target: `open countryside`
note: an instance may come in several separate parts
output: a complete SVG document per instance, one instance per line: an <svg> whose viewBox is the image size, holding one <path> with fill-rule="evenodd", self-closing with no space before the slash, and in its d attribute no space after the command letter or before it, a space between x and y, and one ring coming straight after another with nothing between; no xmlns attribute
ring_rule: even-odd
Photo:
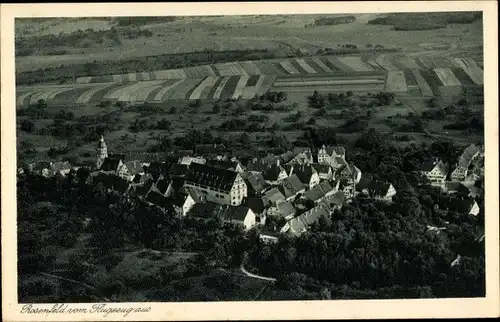
<svg viewBox="0 0 500 322"><path fill-rule="evenodd" d="M432 298L484 297L485 291L484 268L484 72L482 12L443 12L435 13L409 13L155 17L54 18L16 19L16 104L18 189L18 298L25 303L237 301Z"/></svg>

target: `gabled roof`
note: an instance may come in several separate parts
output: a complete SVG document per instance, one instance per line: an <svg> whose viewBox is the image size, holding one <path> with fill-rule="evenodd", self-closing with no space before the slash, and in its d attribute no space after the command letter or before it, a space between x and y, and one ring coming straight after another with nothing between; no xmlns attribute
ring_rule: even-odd
<svg viewBox="0 0 500 322"><path fill-rule="evenodd" d="M336 206L343 206L345 203L345 195L343 191L339 191L335 193L324 198L321 202L321 203L326 205L331 208L335 207Z"/></svg>
<svg viewBox="0 0 500 322"><path fill-rule="evenodd" d="M294 152L288 151L279 156L280 160L283 163L281 164L285 164L291 161L295 156Z"/></svg>
<svg viewBox="0 0 500 322"><path fill-rule="evenodd" d="M336 155L345 155L346 150L345 149L344 147L340 146L326 146L328 147L323 146L323 147L328 155L330 155L330 156L335 152Z"/></svg>
<svg viewBox="0 0 500 322"><path fill-rule="evenodd" d="M247 164L246 169L247 171L254 172L264 172L267 168L267 164L261 161L255 161L257 162L251 161Z"/></svg>
<svg viewBox="0 0 500 322"><path fill-rule="evenodd" d="M239 163L240 162L231 161L227 160L229 161L216 160L210 159L212 160L207 160L205 164L213 167L230 170L235 170L237 167Z"/></svg>
<svg viewBox="0 0 500 322"><path fill-rule="evenodd" d="M147 173L148 174L136 174L134 177L132 182L137 184L142 183L149 182L147 181L153 180L153 176L151 174Z"/></svg>
<svg viewBox="0 0 500 322"><path fill-rule="evenodd" d="M101 183L107 188L114 190L118 192L124 193L129 189L130 185L130 183L126 180L114 174L110 174L100 173L93 179L98 183Z"/></svg>
<svg viewBox="0 0 500 322"><path fill-rule="evenodd" d="M172 201L161 194L157 192L153 191L151 191L147 196L146 200L151 203L159 207L165 208L172 205Z"/></svg>
<svg viewBox="0 0 500 322"><path fill-rule="evenodd" d="M121 159L118 158L106 157L103 162L100 169L103 171L117 171L120 163Z"/></svg>
<svg viewBox="0 0 500 322"><path fill-rule="evenodd" d="M253 174L248 176L246 180L250 188L254 191L259 193L269 186L265 181L264 176L260 173L256 173L258 174Z"/></svg>
<svg viewBox="0 0 500 322"><path fill-rule="evenodd" d="M152 181L147 181L144 185L138 186L134 186L135 193L139 196L145 196L151 189L154 185L154 182Z"/></svg>
<svg viewBox="0 0 500 322"><path fill-rule="evenodd" d="M331 167L330 165L317 163L312 163L311 165L313 169L317 171L319 173L323 174L327 174L331 171Z"/></svg>
<svg viewBox="0 0 500 322"><path fill-rule="evenodd" d="M284 179L279 187L283 195L287 198L291 197L295 195L306 188L304 184L300 181L296 174L295 173L290 176Z"/></svg>
<svg viewBox="0 0 500 322"><path fill-rule="evenodd" d="M129 161L125 163L125 164L130 175L136 175L136 174L144 172L144 169L140 161L136 160L132 161Z"/></svg>
<svg viewBox="0 0 500 322"><path fill-rule="evenodd" d="M173 189L174 193L174 194L179 193L182 189L184 185L185 179L183 178L172 178L169 183L169 186Z"/></svg>
<svg viewBox="0 0 500 322"><path fill-rule="evenodd" d="M209 202L205 202L207 203L198 203L194 204L192 208L188 211L188 215L195 217L208 219L216 216L216 211L219 205L215 203Z"/></svg>
<svg viewBox="0 0 500 322"><path fill-rule="evenodd" d="M458 166L466 168L469 166L473 158L474 157L480 152L479 148L474 144L472 144L466 148L461 155L459 159Z"/></svg>
<svg viewBox="0 0 500 322"><path fill-rule="evenodd" d="M309 190L304 193L304 197L312 201L316 201L322 198L329 192L333 190L332 186L327 181L323 181L318 185Z"/></svg>
<svg viewBox="0 0 500 322"><path fill-rule="evenodd" d="M476 201L473 199L468 198L464 199L454 198L443 198L439 200L439 206L443 209L447 209L461 213L469 213L469 212Z"/></svg>
<svg viewBox="0 0 500 322"><path fill-rule="evenodd" d="M180 177L181 176L185 176L188 172L188 166L184 164L172 163L174 164L171 164L168 170L168 174L173 177L174 176ZM196 163L192 163L191 166L195 165L199 165Z"/></svg>
<svg viewBox="0 0 500 322"><path fill-rule="evenodd" d="M234 171L217 168L206 165L198 164L194 163L189 167L189 171L185 181L193 182L202 185L207 186L225 191L229 191L232 187L234 182L238 175L238 173Z"/></svg>
<svg viewBox="0 0 500 322"><path fill-rule="evenodd" d="M263 213L266 208L262 199L263 198L253 197L248 197L243 201L243 205L244 205L251 209L254 213L259 214Z"/></svg>
<svg viewBox="0 0 500 322"><path fill-rule="evenodd" d="M430 172L436 168L444 175L447 171L446 165L440 160L439 160L435 162L427 162L423 164L420 166L420 170L426 172Z"/></svg>
<svg viewBox="0 0 500 322"><path fill-rule="evenodd" d="M165 194L167 191L170 184L170 180L166 179L162 179L157 182L156 183L156 187L161 194Z"/></svg>
<svg viewBox="0 0 500 322"><path fill-rule="evenodd" d="M278 179L279 175L284 169L276 164L269 164L264 171L263 174L264 179L270 181L275 181Z"/></svg>
<svg viewBox="0 0 500 322"><path fill-rule="evenodd" d="M353 176L353 175L357 177L361 172L359 168L357 168L354 164L350 163L352 164L348 164L341 169L341 173L347 173Z"/></svg>
<svg viewBox="0 0 500 322"><path fill-rule="evenodd" d="M261 158L261 162L266 163L264 164L276 163L281 159L277 156L273 154L269 154Z"/></svg>
<svg viewBox="0 0 500 322"><path fill-rule="evenodd" d="M245 206L225 206L227 207L222 207L221 212L222 217L224 220L231 221L238 221L243 222L245 219L247 215L250 208Z"/></svg>
<svg viewBox="0 0 500 322"><path fill-rule="evenodd" d="M301 182L308 185L310 181L312 176L316 173L316 171L312 166L308 165L303 165L299 166L295 166L293 172L298 178Z"/></svg>
<svg viewBox="0 0 500 322"><path fill-rule="evenodd" d="M292 164L286 164L281 166L284 168L288 176L292 174L293 173L294 165Z"/></svg>
<svg viewBox="0 0 500 322"><path fill-rule="evenodd" d="M188 189L187 190L187 194L197 203L206 201L206 197L205 196L200 190L194 188L190 188Z"/></svg>
<svg viewBox="0 0 500 322"><path fill-rule="evenodd" d="M266 192L262 198L263 201L265 205L273 205L280 201L285 201L285 195L276 187L275 187Z"/></svg>
<svg viewBox="0 0 500 322"><path fill-rule="evenodd" d="M296 210L291 202L287 201L283 202L282 202L277 205L278 210L281 216L285 217L296 214Z"/></svg>
<svg viewBox="0 0 500 322"><path fill-rule="evenodd" d="M52 162L48 161L40 161L30 164L30 166L33 170L37 171L38 170L50 169Z"/></svg>
<svg viewBox="0 0 500 322"><path fill-rule="evenodd" d="M391 183L376 181L375 180L371 182L369 186L369 189L372 194L376 196L386 196L392 184Z"/></svg>

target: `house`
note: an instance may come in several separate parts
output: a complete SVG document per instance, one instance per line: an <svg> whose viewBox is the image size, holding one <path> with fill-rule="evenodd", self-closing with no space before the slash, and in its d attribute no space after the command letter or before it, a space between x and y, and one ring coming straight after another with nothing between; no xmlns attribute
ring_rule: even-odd
<svg viewBox="0 0 500 322"><path fill-rule="evenodd" d="M187 213L187 215L195 218L202 219L206 219L215 218L217 214L217 209L219 205L215 203L210 202L207 202L203 203L195 203Z"/></svg>
<svg viewBox="0 0 500 322"><path fill-rule="evenodd" d="M296 217L290 220L282 227L281 232L290 234L295 236L299 236L305 232L306 232L310 225L314 224L320 217L325 216L329 217L331 210L326 204L322 203L315 207Z"/></svg>
<svg viewBox="0 0 500 322"><path fill-rule="evenodd" d="M472 164L472 161L480 155L480 151L478 147L474 144L473 144L466 148L459 158L458 162L455 168L452 172L450 177L452 181L464 181L468 175Z"/></svg>
<svg viewBox="0 0 500 322"><path fill-rule="evenodd" d="M361 179L361 173L360 169L355 166L354 164L350 163L340 169L339 176L342 179L347 180L347 182L352 183L358 183Z"/></svg>
<svg viewBox="0 0 500 322"><path fill-rule="evenodd" d="M248 195L257 196L261 196L264 192L269 186L269 185L265 180L261 172L256 174L252 174L248 175L245 179L245 181L247 185Z"/></svg>
<svg viewBox="0 0 500 322"><path fill-rule="evenodd" d="M273 228L269 228L265 228L260 230L259 235L259 239L264 243L269 244L273 244L277 243L281 234L280 230L277 230L274 226L274 230Z"/></svg>
<svg viewBox="0 0 500 322"><path fill-rule="evenodd" d="M50 169L53 163L49 161L39 161L35 163L31 163L29 166L29 172L34 173L32 174L40 175L46 177L50 177L51 175L51 171Z"/></svg>
<svg viewBox="0 0 500 322"><path fill-rule="evenodd" d="M328 164L314 163L310 165L312 166L312 168L317 172L320 179L323 180L329 180L333 179L334 173L331 166Z"/></svg>
<svg viewBox="0 0 500 322"><path fill-rule="evenodd" d="M332 165L332 164L337 157L342 159L345 160L345 154L346 152L344 147L340 146L328 146L323 145L321 149L318 152L318 163Z"/></svg>
<svg viewBox="0 0 500 322"><path fill-rule="evenodd" d="M244 171L242 166L240 162L235 160L228 161L218 160L207 160L205 164L214 167L229 170L235 171L241 173Z"/></svg>
<svg viewBox="0 0 500 322"><path fill-rule="evenodd" d="M149 192L154 191L159 192L156 188L155 184L153 180L150 180L141 185L138 185L132 184L132 188L134 195L140 198L146 198L149 193Z"/></svg>
<svg viewBox="0 0 500 322"><path fill-rule="evenodd" d="M122 158L117 157L113 156L109 156L104 159L100 168L101 171L108 174L115 174L120 177L127 180L130 178L127 166L123 163Z"/></svg>
<svg viewBox="0 0 500 322"><path fill-rule="evenodd" d="M168 171L168 175L173 178L175 177L177 178L181 178L186 177L189 171L189 169L187 165L178 163L174 163L170 164L167 171ZM193 163L190 165L196 165L199 163Z"/></svg>
<svg viewBox="0 0 500 322"><path fill-rule="evenodd" d="M251 160L253 161L248 162L246 166L246 171L253 174L263 173L267 168L268 167L268 163L264 163L263 161Z"/></svg>
<svg viewBox="0 0 500 322"><path fill-rule="evenodd" d="M173 207L171 200L167 198L163 195L157 192L153 191L151 191L147 196L145 200L149 205L153 205L163 210L171 209L173 210L172 205Z"/></svg>
<svg viewBox="0 0 500 322"><path fill-rule="evenodd" d="M296 151L297 151L293 159L288 162L288 164L308 165L309 164L314 162L312 153L310 149L306 148L297 148Z"/></svg>
<svg viewBox="0 0 500 322"><path fill-rule="evenodd" d="M246 232L256 225L256 216L254 212L248 207L243 206L222 206L221 213L222 219L226 222L230 222L238 224L242 226Z"/></svg>
<svg viewBox="0 0 500 322"><path fill-rule="evenodd" d="M293 205L290 201L284 201L286 202L282 202L277 205L277 215L288 220L294 217L297 211Z"/></svg>
<svg viewBox="0 0 500 322"><path fill-rule="evenodd" d="M177 177L173 178L169 181L167 189L165 191L165 196L168 197L176 195L182 192L183 190L185 179L183 178L182 178Z"/></svg>
<svg viewBox="0 0 500 322"><path fill-rule="evenodd" d="M196 203L202 203L207 202L206 196L198 190L197 189L189 188L181 208L181 212L182 216L186 216L187 214L192 208Z"/></svg>
<svg viewBox="0 0 500 322"><path fill-rule="evenodd" d="M57 162L51 163L50 168L49 168L52 175L65 176L73 169L68 161L63 161L65 162Z"/></svg>
<svg viewBox="0 0 500 322"><path fill-rule="evenodd" d="M100 184L108 191L113 191L122 194L126 194L129 190L131 186L128 180L114 174L107 174L102 172L95 175L93 179L94 183L98 185Z"/></svg>
<svg viewBox="0 0 500 322"><path fill-rule="evenodd" d="M153 176L149 173L144 173L142 174L136 174L132 180L132 184L135 185L143 185L147 182L149 181L153 181Z"/></svg>
<svg viewBox="0 0 500 322"><path fill-rule="evenodd" d="M281 183L283 179L287 178L289 176L288 175L284 168L279 165L279 163L274 163L267 166L262 174L264 179L267 184L272 185L277 185Z"/></svg>
<svg viewBox="0 0 500 322"><path fill-rule="evenodd" d="M332 187L328 181L324 181L319 184L313 188L305 192L302 197L303 198L312 202L317 205L324 197L332 194L336 192L333 187Z"/></svg>
<svg viewBox="0 0 500 322"><path fill-rule="evenodd" d="M425 163L420 167L420 171L430 182L432 186L444 187L446 178L448 173L448 168L446 164L440 160L436 160L433 162L429 162Z"/></svg>
<svg viewBox="0 0 500 322"><path fill-rule="evenodd" d="M206 163L206 159L202 157L198 157L184 156L179 159L178 163L183 165L187 165L188 166L193 162L201 164L205 164Z"/></svg>
<svg viewBox="0 0 500 322"><path fill-rule="evenodd" d="M125 163L129 176L129 180L132 181L136 175L141 175L145 173L145 171L141 161L135 160L133 161L129 161Z"/></svg>
<svg viewBox="0 0 500 322"><path fill-rule="evenodd" d="M278 189L286 199L287 200L291 200L295 198L298 194L303 193L304 193L306 189L306 185L302 183L296 174L292 174L292 175L282 180L281 185L278 186Z"/></svg>
<svg viewBox="0 0 500 322"><path fill-rule="evenodd" d="M242 201L247 195L247 186L242 177L238 172L229 170L221 169L202 164L192 163L189 168L184 187L188 188L190 187L198 189L207 196L207 199L213 200L220 204L240 205Z"/></svg>
<svg viewBox="0 0 500 322"><path fill-rule="evenodd" d="M299 166L295 165L293 169L293 174L297 176L302 183L308 187L308 189L312 189L314 187L318 184L319 184L320 178L316 170L310 165L301 165Z"/></svg>
<svg viewBox="0 0 500 322"><path fill-rule="evenodd" d="M326 196L321 200L320 204L325 204L329 207L331 211L333 211L337 209L340 210L346 202L346 198L343 192L342 191L338 191L330 195Z"/></svg>
<svg viewBox="0 0 500 322"><path fill-rule="evenodd" d="M339 191L341 191L344 195L347 201L351 201L355 196L356 195L355 190L356 189L354 183L350 183L346 180L341 180L339 186Z"/></svg>
<svg viewBox="0 0 500 322"><path fill-rule="evenodd" d="M391 183L376 181L372 181L369 186L369 192L370 196L377 200L387 202L392 202L392 198L395 194L396 196L396 191L394 187Z"/></svg>
<svg viewBox="0 0 500 322"><path fill-rule="evenodd" d="M100 169L105 159L108 157L107 146L104 140L104 138L102 135L99 140L97 148L96 165L96 169Z"/></svg>
<svg viewBox="0 0 500 322"><path fill-rule="evenodd" d="M264 204L262 198L254 197L247 197L242 204L243 205L249 208L253 211L256 216L256 220L257 224L261 225L265 225L268 210Z"/></svg>
<svg viewBox="0 0 500 322"><path fill-rule="evenodd" d="M276 206L280 203L286 201L286 198L284 194L276 187L275 187L264 193L264 195L262 198L263 204L267 207L271 207Z"/></svg>
<svg viewBox="0 0 500 322"><path fill-rule="evenodd" d="M287 164L293 160L295 156L295 154L291 151L287 151L279 156L280 164L284 164L283 165Z"/></svg>
<svg viewBox="0 0 500 322"><path fill-rule="evenodd" d="M444 198L439 201L439 208L444 210L448 210L457 212L461 214L467 214L476 216L479 214L480 210L479 206L475 200L471 198L461 199L449 197L450 198Z"/></svg>

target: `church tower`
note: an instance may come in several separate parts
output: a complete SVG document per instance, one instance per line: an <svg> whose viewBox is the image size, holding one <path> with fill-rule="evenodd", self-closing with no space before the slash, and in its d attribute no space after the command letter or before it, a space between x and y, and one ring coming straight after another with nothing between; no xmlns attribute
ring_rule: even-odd
<svg viewBox="0 0 500 322"><path fill-rule="evenodd" d="M104 140L103 136L101 136L97 149L97 158L96 163L97 169L101 169L100 168L104 161L108 156L107 150L107 146Z"/></svg>

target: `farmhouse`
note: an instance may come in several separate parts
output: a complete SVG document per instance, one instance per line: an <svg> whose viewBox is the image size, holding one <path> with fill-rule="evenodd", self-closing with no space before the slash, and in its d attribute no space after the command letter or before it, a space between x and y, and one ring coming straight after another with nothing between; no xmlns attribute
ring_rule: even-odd
<svg viewBox="0 0 500 322"><path fill-rule="evenodd" d="M125 165L128 171L129 176L129 180L133 181L133 180L136 175L140 175L145 173L141 162L137 160L133 160L135 161L129 161L125 163Z"/></svg>
<svg viewBox="0 0 500 322"><path fill-rule="evenodd" d="M374 199L386 202L392 202L392 198L395 194L396 196L396 191L393 185L390 183L376 181L372 181L372 182L369 187L370 194Z"/></svg>
<svg viewBox="0 0 500 322"><path fill-rule="evenodd" d="M114 174L109 174L100 172L92 179L96 185L102 185L102 187L108 191L113 191L122 194L124 194L128 192L131 186L129 181L125 179Z"/></svg>
<svg viewBox="0 0 500 322"><path fill-rule="evenodd" d="M306 232L310 225L318 221L321 216L330 216L330 208L324 204L320 204L297 217L290 220L282 227L281 232L291 234L295 236L299 236L305 232Z"/></svg>
<svg viewBox="0 0 500 322"><path fill-rule="evenodd" d="M423 164L420 168L421 173L430 181L431 185L435 186L444 187L448 171L448 168L446 164L440 160L436 160L435 162L430 162Z"/></svg>
<svg viewBox="0 0 500 322"><path fill-rule="evenodd" d="M310 165L312 166L312 168L317 172L320 179L324 180L328 180L333 179L334 174L332 168L329 164L314 163Z"/></svg>
<svg viewBox="0 0 500 322"><path fill-rule="evenodd" d="M72 168L69 162L67 161L63 161L65 162L57 162L51 163L50 167L50 171L52 175L65 176L71 172Z"/></svg>
<svg viewBox="0 0 500 322"><path fill-rule="evenodd" d="M205 164L214 167L229 170L235 171L241 173L243 172L243 168L239 161L232 161L212 160L207 160Z"/></svg>
<svg viewBox="0 0 500 322"><path fill-rule="evenodd" d="M234 171L221 169L205 165L194 163L192 163L189 170L184 186L187 188L191 187L199 190L207 196L207 199L216 200L216 202L221 204L240 205L242 201L247 195L247 186L240 174Z"/></svg>
<svg viewBox="0 0 500 322"><path fill-rule="evenodd" d="M186 216L189 211L196 203L203 203L207 201L205 195L198 190L197 189L190 188L188 191L183 203L182 204L182 213L181 211L182 216Z"/></svg>
<svg viewBox="0 0 500 322"><path fill-rule="evenodd" d="M101 171L108 174L115 174L120 177L127 180L130 180L130 177L127 166L123 163L122 159L114 156L110 156L105 158L100 168Z"/></svg>
<svg viewBox="0 0 500 322"><path fill-rule="evenodd" d="M286 202L279 203L277 206L277 215L288 220L294 217L297 211L293 205L290 201L284 201Z"/></svg>
<svg viewBox="0 0 500 322"><path fill-rule="evenodd" d="M292 174L292 175L283 180L280 186L278 186L279 191L283 194L286 199L287 200L291 200L297 196L299 194L305 192L306 188L306 185L302 183L299 179L296 174Z"/></svg>
<svg viewBox="0 0 500 322"><path fill-rule="evenodd" d="M360 169L355 166L355 165L351 163L352 164L348 164L341 169L339 174L340 178L345 180L349 183L358 183L361 179L361 173Z"/></svg>
<svg viewBox="0 0 500 322"><path fill-rule="evenodd" d="M467 214L476 216L479 214L480 210L479 206L475 200L470 198L465 199L451 198L444 198L439 201L439 208L446 210L454 211L463 214Z"/></svg>
<svg viewBox="0 0 500 322"><path fill-rule="evenodd" d="M213 158L222 159L226 156L227 150L226 146L223 144L199 144L195 146L196 155L197 154L203 156L208 156L206 157Z"/></svg>
<svg viewBox="0 0 500 322"><path fill-rule="evenodd" d="M289 176L288 175L286 171L283 167L279 166L279 164L274 163L267 166L263 173L263 177L266 183L270 185L277 185L281 183L283 179L287 178Z"/></svg>
<svg viewBox="0 0 500 322"><path fill-rule="evenodd" d="M309 190L304 193L303 198L310 201L316 203L314 204L318 204L323 198L336 192L337 191L332 187L328 181L324 181L320 183L320 184Z"/></svg>
<svg viewBox="0 0 500 322"><path fill-rule="evenodd" d="M297 176L300 181L310 189L314 188L318 183L319 185L320 178L317 171L310 165L301 165L299 166L294 166L293 170L293 174Z"/></svg>
<svg viewBox="0 0 500 322"><path fill-rule="evenodd" d="M265 180L262 174L262 173L253 174L247 175L247 173L242 173L242 176L245 176L244 179L247 185L248 195L251 196L261 196L264 192L269 186L269 185Z"/></svg>
<svg viewBox="0 0 500 322"><path fill-rule="evenodd" d="M471 166L473 160L479 156L480 152L479 148L476 145L472 144L464 150L460 157L458 162L455 168L451 174L451 181L464 181L468 175L470 166Z"/></svg>
<svg viewBox="0 0 500 322"><path fill-rule="evenodd" d="M262 198L262 200L265 206L271 207L276 206L280 203L286 201L286 199L284 195L278 188L279 187L275 187L266 192Z"/></svg>
<svg viewBox="0 0 500 322"><path fill-rule="evenodd" d="M328 146L323 145L321 149L318 152L318 162L323 164L327 164L331 165L333 163L334 159L338 157L344 160L345 160L345 148L341 146Z"/></svg>
<svg viewBox="0 0 500 322"><path fill-rule="evenodd" d="M293 159L288 162L287 163L287 164L291 164L306 165L314 162L312 153L310 149L298 148L297 150L296 148L296 153Z"/></svg>
<svg viewBox="0 0 500 322"><path fill-rule="evenodd" d="M218 206L222 208L220 211L222 218L225 222L230 222L235 223L243 227L245 231L247 231L252 228L256 225L256 216L254 212L248 207L242 206Z"/></svg>

